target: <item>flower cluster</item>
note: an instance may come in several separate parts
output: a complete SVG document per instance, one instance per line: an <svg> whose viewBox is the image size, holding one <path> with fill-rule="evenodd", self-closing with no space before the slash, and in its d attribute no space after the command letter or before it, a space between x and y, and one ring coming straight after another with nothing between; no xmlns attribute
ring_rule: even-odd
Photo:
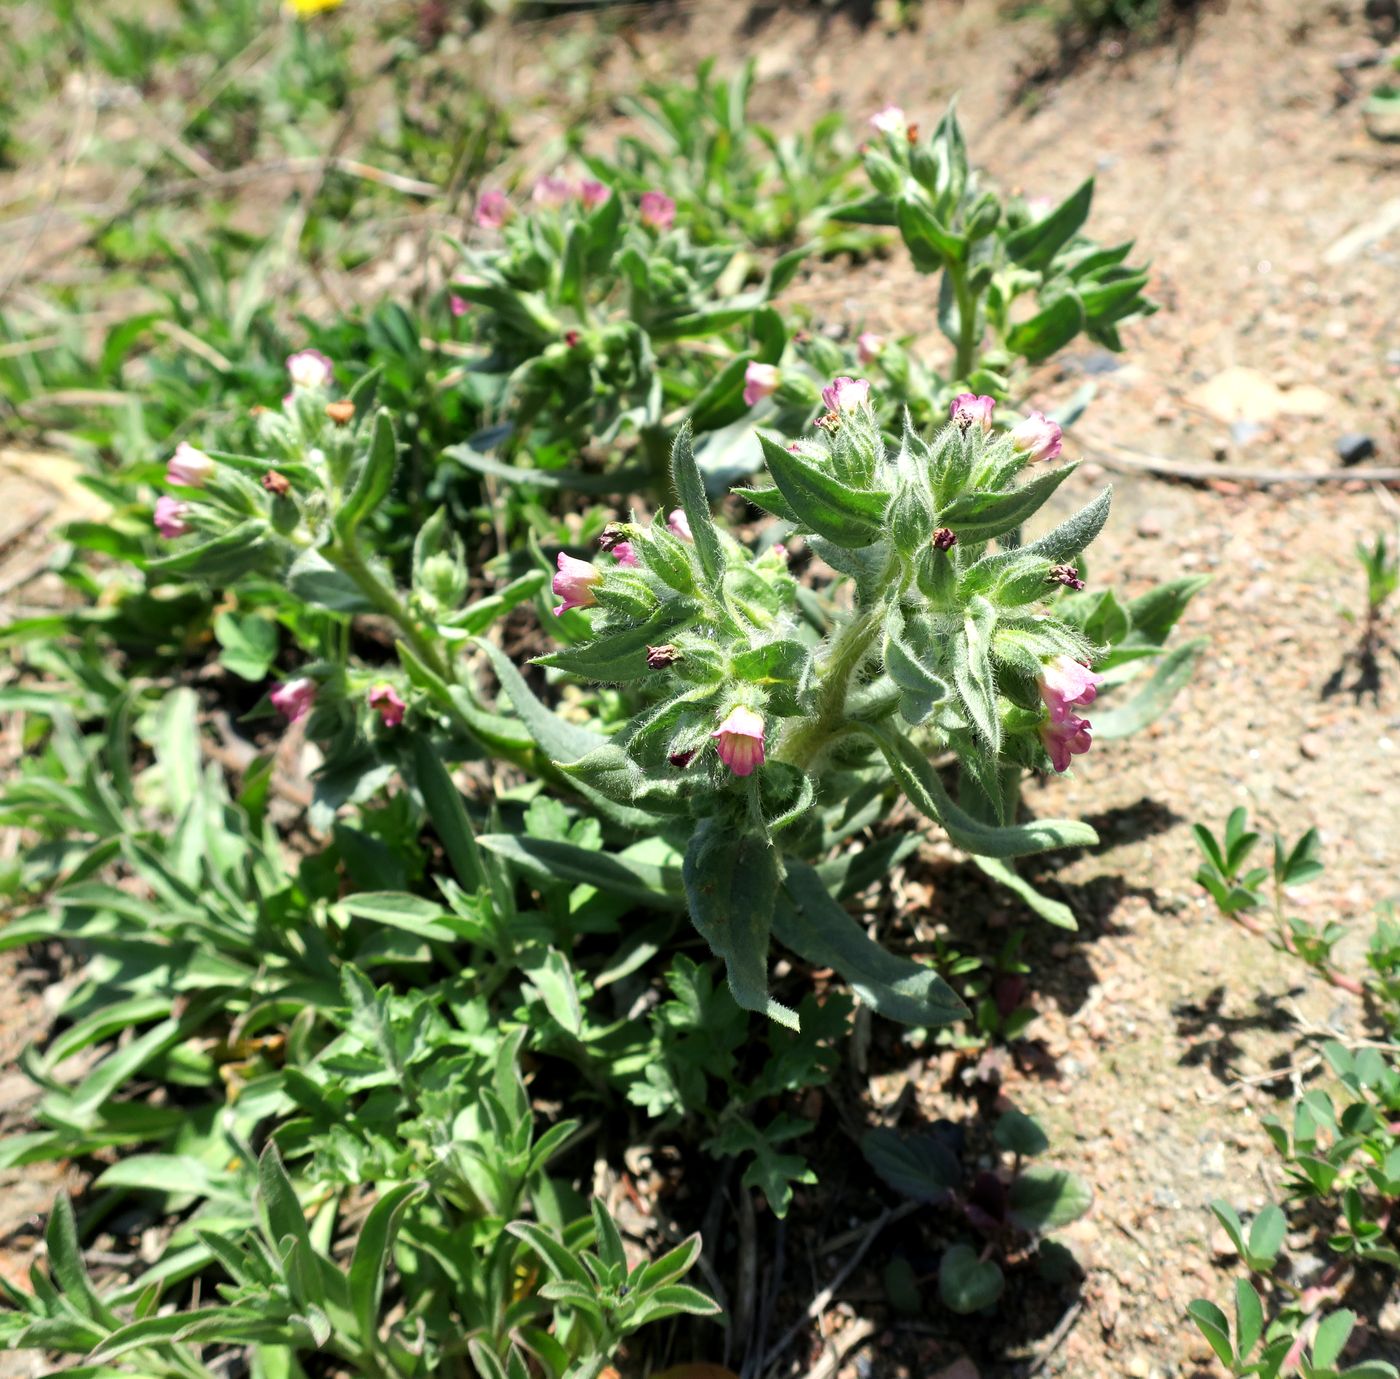
<svg viewBox="0 0 1400 1379"><path fill-rule="evenodd" d="M1091 745L1090 724L1072 711L1092 703L1101 677L1088 668L1090 644L1046 615L1021 616L1017 605L1048 597L1053 586L1083 588L1073 567L1039 558L1026 560L1026 576L1002 577L987 590L1007 605L998 612L983 593L971 605L988 607L983 671L960 669L959 635L968 624L954 587L1008 556L982 556L986 524L972 515L996 510L990 497L974 499L957 488L1002 485L1024 465L1057 457L1063 442L1060 427L1038 411L1006 433L995 431L995 399L967 393L952 401L949 427L933 449L907 436L899 461L891 466L875 420L869 380L841 375L820 390L825 413L816 419L817 440L783 444L764 438L778 512L808 529L815 550L840 569L839 543L891 541L886 587L909 591L880 613L900 629L882 655L907 724L935 723L966 752L1023 752L1061 772ZM676 508L663 525L609 522L599 541L609 559L597 564L561 551L552 583L556 614L598 607L602 614L591 649L564 650L544 660L565 669L609 663L608 677L657 673L662 703L621 736L642 766L688 767L708 742L733 777L748 778L773 757L769 740L778 732L778 760L800 765L824 750L823 725L803 721L812 711L811 688L823 665L795 637L791 581L782 544L760 557L716 535L723 573L706 568L685 508ZM779 385L775 366L748 364L744 400L751 406ZM842 502L857 503L876 520L855 522L835 514ZM626 645L635 659L619 670L608 648ZM1057 471L1028 491L1049 493L1067 471ZM826 494L808 514L802 506L814 493ZM1018 498L995 499L1013 516Z"/></svg>

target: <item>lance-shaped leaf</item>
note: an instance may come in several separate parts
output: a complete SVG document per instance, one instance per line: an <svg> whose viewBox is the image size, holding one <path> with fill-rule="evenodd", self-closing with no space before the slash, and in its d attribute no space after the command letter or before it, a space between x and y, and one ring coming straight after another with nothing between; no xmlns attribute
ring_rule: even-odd
<svg viewBox="0 0 1400 1379"><path fill-rule="evenodd" d="M927 817L942 826L956 845L976 855L1003 858L1026 855L1059 847L1092 846L1098 842L1097 832L1087 823L1065 820L1036 820L1020 825L997 827L980 822L954 803L930 763L908 738L878 725L863 723L856 726L880 747L898 784L910 800Z"/></svg>
<svg viewBox="0 0 1400 1379"><path fill-rule="evenodd" d="M1077 922L1073 911L1066 905L1043 895L1021 876L1003 859L974 855L972 859L981 870L1013 893L1038 915L1058 927L1070 930L1077 930Z"/></svg>
<svg viewBox="0 0 1400 1379"><path fill-rule="evenodd" d="M1007 333L1005 342L1008 349L1032 362L1041 362L1068 344L1084 326L1086 317L1084 306L1075 292L1068 290L1055 296L1034 316L1013 326Z"/></svg>
<svg viewBox="0 0 1400 1379"><path fill-rule="evenodd" d="M966 239L945 227L917 194L904 193L899 199L896 209L899 231L918 270L927 273L934 272L948 264L960 262L966 251Z"/></svg>
<svg viewBox="0 0 1400 1379"><path fill-rule="evenodd" d="M730 991L741 1008L760 1012L791 1029L799 1027L796 1014L767 995L767 958L770 932L780 881L777 856L767 839L748 834L738 834L712 818L701 821L687 847L682 870L691 919L714 953L725 962Z"/></svg>
<svg viewBox="0 0 1400 1379"><path fill-rule="evenodd" d="M984 598L975 595L969 603L964 620L963 636L952 640L954 683L969 720L989 753L994 756L1001 750L1001 720L997 704L997 688L991 660L992 641L997 619L996 609Z"/></svg>
<svg viewBox="0 0 1400 1379"><path fill-rule="evenodd" d="M809 462L806 458L789 450L778 440L764 433L759 434L768 469L793 514L803 526L843 547L854 549L872 545L880 536L889 494L853 488Z"/></svg>
<svg viewBox="0 0 1400 1379"><path fill-rule="evenodd" d="M663 867L562 841L511 834L484 834L477 840L481 847L508 860L535 883L556 884L562 881L594 886L602 891L664 909L683 908L682 879L674 867Z"/></svg>
<svg viewBox="0 0 1400 1379"><path fill-rule="evenodd" d="M884 1017L917 1026L948 1024L967 1017L968 1010L935 969L902 958L879 946L832 896L816 870L804 862L787 859L784 895L774 913L774 932L779 941L811 963L837 969L863 1001Z"/></svg>
<svg viewBox="0 0 1400 1379"><path fill-rule="evenodd" d="M1166 712L1178 693L1190 680L1197 660L1207 645L1206 639L1197 639L1174 648L1159 661L1151 677L1127 703L1101 708L1095 706L1091 722L1093 737L1106 739L1126 737L1141 730Z"/></svg>
<svg viewBox="0 0 1400 1379"><path fill-rule="evenodd" d="M917 725L928 717L934 706L949 697L948 684L936 671L932 663L933 651L926 622L918 619L907 622L897 608L892 610L887 622L883 653L884 667L891 680L898 686L901 694L900 712L908 724Z"/></svg>
<svg viewBox="0 0 1400 1379"><path fill-rule="evenodd" d="M990 540L1003 535L1028 520L1078 466L1076 462L1040 474L1030 481L1008 492L997 493L986 492L961 494L940 513L936 525L950 528L963 540L969 542Z"/></svg>
<svg viewBox="0 0 1400 1379"><path fill-rule="evenodd" d="M608 683L621 683L656 675L647 665L647 647L664 641L665 635L694 612L694 605L680 599L666 602L644 625L617 632L603 634L586 643L552 652L536 658L533 663L559 669L584 679Z"/></svg>
<svg viewBox="0 0 1400 1379"><path fill-rule="evenodd" d="M267 523L263 518L249 518L223 534L149 561L146 568L150 574L181 574L196 571L210 579L227 581L236 578L254 567L271 548Z"/></svg>
<svg viewBox="0 0 1400 1379"><path fill-rule="evenodd" d="M558 763L571 762L606 744L608 739L601 734L559 718L537 699L507 655L488 641L477 639L477 644L487 655L504 691L534 741L552 761Z"/></svg>
<svg viewBox="0 0 1400 1379"><path fill-rule="evenodd" d="M719 535L714 524L702 476L697 465L693 447L691 425L687 419L679 429L672 447L671 464L673 483L689 524L695 547L703 572L712 587L718 589L725 570L725 559Z"/></svg>
<svg viewBox="0 0 1400 1379"><path fill-rule="evenodd" d="M376 415L370 446L350 493L344 497L333 518L336 533L343 540L351 536L362 520L373 513L389 493L397 460L397 444L393 424L388 411L381 408Z"/></svg>
<svg viewBox="0 0 1400 1379"><path fill-rule="evenodd" d="M1107 520L1111 504L1112 488L1106 488L1092 501L1050 532L1027 545L985 556L965 572L960 583L964 595L984 591L992 586L1006 568L1027 558L1043 558L1054 564L1070 562L1097 537Z"/></svg>
<svg viewBox="0 0 1400 1379"><path fill-rule="evenodd" d="M1092 176L1083 183L1062 203L1042 219L1009 234L1005 241L1005 248L1012 259L1023 266L1035 270L1045 270L1059 251L1083 225L1088 215L1094 191L1094 180Z"/></svg>
<svg viewBox="0 0 1400 1379"><path fill-rule="evenodd" d="M1210 582L1210 575L1192 575L1165 582L1129 601L1125 608L1131 626L1126 640L1128 645L1147 644L1161 646L1193 597Z"/></svg>
<svg viewBox="0 0 1400 1379"><path fill-rule="evenodd" d="M600 474L576 470L525 469L502 462L466 444L446 447L443 453L473 471L504 479L514 485L528 485L551 491L573 491L598 495L625 493L650 483L651 472L642 468L613 470Z"/></svg>

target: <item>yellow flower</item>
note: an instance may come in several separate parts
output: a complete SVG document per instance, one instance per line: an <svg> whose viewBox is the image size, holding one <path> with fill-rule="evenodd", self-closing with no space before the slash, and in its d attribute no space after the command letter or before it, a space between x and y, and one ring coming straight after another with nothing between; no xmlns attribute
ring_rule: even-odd
<svg viewBox="0 0 1400 1379"><path fill-rule="evenodd" d="M284 0L283 9L287 15L301 19L307 19L321 12L339 7L343 0Z"/></svg>

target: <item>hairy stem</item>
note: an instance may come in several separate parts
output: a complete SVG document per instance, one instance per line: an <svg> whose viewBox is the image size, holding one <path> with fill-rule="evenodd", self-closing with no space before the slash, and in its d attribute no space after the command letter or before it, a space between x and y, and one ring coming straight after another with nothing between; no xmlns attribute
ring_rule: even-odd
<svg viewBox="0 0 1400 1379"><path fill-rule="evenodd" d="M877 607L854 616L837 631L817 671L818 683L815 715L795 725L779 744L773 758L806 770L814 759L841 731L845 724L845 709L852 676L865 658L883 623L883 607Z"/></svg>
<svg viewBox="0 0 1400 1379"><path fill-rule="evenodd" d="M371 569L353 542L338 542L326 552L328 557L356 586L377 611L388 618L398 627L405 641L424 664L444 681L451 682L453 678L451 669L439 646L427 637L396 592Z"/></svg>
<svg viewBox="0 0 1400 1379"><path fill-rule="evenodd" d="M969 286L966 273L961 265L952 265L947 270L951 280L958 309L959 323L959 332L955 365L955 379L965 381L973 371L978 340L976 331L977 311L976 296Z"/></svg>

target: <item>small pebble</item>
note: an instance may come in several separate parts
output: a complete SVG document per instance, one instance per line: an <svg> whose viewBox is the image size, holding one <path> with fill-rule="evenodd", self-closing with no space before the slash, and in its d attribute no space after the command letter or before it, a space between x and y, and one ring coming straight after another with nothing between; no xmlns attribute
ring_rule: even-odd
<svg viewBox="0 0 1400 1379"><path fill-rule="evenodd" d="M1311 732L1303 735L1299 740L1299 751L1306 758L1310 760L1318 760L1324 755L1326 748L1325 741L1320 733Z"/></svg>
<svg viewBox="0 0 1400 1379"><path fill-rule="evenodd" d="M1343 465L1348 466L1357 464L1374 456L1376 448L1373 438L1363 433L1346 433L1337 439L1334 448Z"/></svg>

